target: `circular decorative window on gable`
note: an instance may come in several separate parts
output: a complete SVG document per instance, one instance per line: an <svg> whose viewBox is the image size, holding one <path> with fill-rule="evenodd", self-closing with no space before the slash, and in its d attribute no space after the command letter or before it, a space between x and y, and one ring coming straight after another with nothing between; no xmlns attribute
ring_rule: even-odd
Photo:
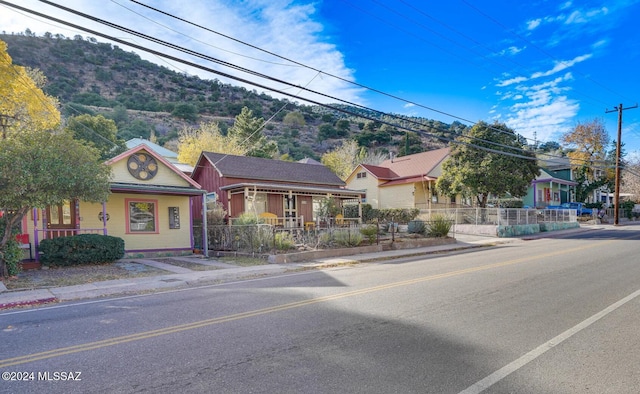
<svg viewBox="0 0 640 394"><path fill-rule="evenodd" d="M148 154L144 153L137 153L129 156L127 163L127 167L131 175L138 179L143 180L147 180L152 179L156 175L158 170L158 166L156 161L153 157Z"/></svg>

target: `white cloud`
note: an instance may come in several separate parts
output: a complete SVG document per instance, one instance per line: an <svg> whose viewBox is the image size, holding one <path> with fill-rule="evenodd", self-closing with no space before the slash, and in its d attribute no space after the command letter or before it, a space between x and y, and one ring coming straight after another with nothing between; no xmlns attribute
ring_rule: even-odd
<svg viewBox="0 0 640 394"><path fill-rule="evenodd" d="M402 107L407 108L415 107L415 104L411 103L407 103Z"/></svg>
<svg viewBox="0 0 640 394"><path fill-rule="evenodd" d="M528 78L520 76L501 81L496 86L503 87L523 82L528 80Z"/></svg>
<svg viewBox="0 0 640 394"><path fill-rule="evenodd" d="M602 7L603 8L588 10L587 11L577 10L573 11L566 19L564 23L567 24L579 24L583 23L592 22L594 18L607 15L609 12L608 8Z"/></svg>
<svg viewBox="0 0 640 394"><path fill-rule="evenodd" d="M544 141L550 139L553 135L567 131L572 127L572 123L579 110L579 105L577 101L567 98L566 93L572 88L562 85L573 79L572 74L568 72L552 80L529 86L519 85L515 90L521 93L511 95L512 103L510 113L506 116L505 123L527 138L533 139L535 134L537 141Z"/></svg>
<svg viewBox="0 0 640 394"><path fill-rule="evenodd" d="M559 6L559 9L562 10L570 8L572 6L572 2L571 1L567 1Z"/></svg>
<svg viewBox="0 0 640 394"><path fill-rule="evenodd" d="M542 20L539 18L537 19L531 20L526 23L527 25L527 30L531 31L532 30L536 29L541 24Z"/></svg>
<svg viewBox="0 0 640 394"><path fill-rule="evenodd" d="M362 89L327 75L332 74L348 80L354 80L354 70L348 68L342 53L323 34L323 26L314 20L315 9L313 5L300 5L290 0L252 0L241 2L218 0L193 0L186 8L183 3L166 0L154 2L154 7L224 34L321 70L327 74L320 75L315 71L296 65L199 28L180 22L124 0L117 0L109 2L91 2L83 0L70 0L65 2L65 6L127 27L158 38L251 70L258 70L262 73L291 83L297 87L289 87L200 59L192 57L188 60L202 65L298 95L309 97L322 102L333 102L337 100L308 93L301 93L301 86L350 101L361 103ZM1 7L0 12L0 26L6 32L21 32L28 28L39 35L49 32L72 36L79 34L87 37L92 35L16 13L12 8ZM185 55L108 28L43 5L36 0L11 0L16 4L84 26L182 58L189 58ZM216 78L226 83L242 84L212 73L196 69L174 62L169 63L152 55L139 52L140 56L155 63L174 66L177 70L208 79ZM149 20L171 26L173 31ZM243 85L249 89L263 90L258 87ZM94 37L103 43L107 39ZM278 95L267 90L270 95Z"/></svg>
<svg viewBox="0 0 640 394"><path fill-rule="evenodd" d="M587 54L578 56L571 60L560 61L556 61L554 66L552 69L542 72L536 72L531 75L531 79L534 79L542 77L550 76L566 69L573 66L578 63L582 62L592 57L592 54Z"/></svg>

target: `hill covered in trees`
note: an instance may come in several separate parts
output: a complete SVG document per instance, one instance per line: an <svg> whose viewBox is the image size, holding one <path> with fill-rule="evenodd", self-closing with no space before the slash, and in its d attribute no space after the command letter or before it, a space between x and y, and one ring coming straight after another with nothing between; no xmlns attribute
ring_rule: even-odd
<svg viewBox="0 0 640 394"><path fill-rule="evenodd" d="M47 33L39 38L28 30L21 34L1 34L0 39L8 43L8 51L14 63L41 70L48 79L44 91L60 100L63 116L68 117L83 114L102 114L114 120L118 127L118 137L126 140L135 137L149 138L153 135L159 143L174 149L179 129L188 126L195 126L201 122L218 121L223 132L232 125L235 117L246 107L253 111L254 116L271 119L265 127L265 135L278 143L280 153L296 160L306 157L317 158L346 139L354 139L362 146L381 152L393 152L399 156L445 146L446 140L463 131L467 127L458 122L447 124L434 120L382 114L366 109L342 105L333 105L345 112L317 106L300 104L241 87L178 72L142 59L136 53L127 51L117 46L78 35L72 38ZM401 127L407 127L420 132L407 132Z"/></svg>

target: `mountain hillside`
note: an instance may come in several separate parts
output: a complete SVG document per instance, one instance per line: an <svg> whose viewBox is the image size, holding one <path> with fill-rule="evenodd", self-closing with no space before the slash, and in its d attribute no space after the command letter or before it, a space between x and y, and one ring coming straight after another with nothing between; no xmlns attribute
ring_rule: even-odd
<svg viewBox="0 0 640 394"><path fill-rule="evenodd" d="M265 126L265 135L277 141L281 153L287 153L296 160L306 157L318 158L347 138L354 138L363 146L385 152L413 153L445 146L432 135L443 136L461 132L466 127L457 121L450 125L438 121L421 118L397 118L358 108L341 105L334 106L359 115L351 115L317 106L302 105L236 86L180 73L142 59L135 53L126 51L117 46L80 36L70 38L59 35L36 36L27 31L23 34L0 34L0 39L7 43L9 53L15 64L40 69L47 77L46 93L59 98L65 117L86 113L101 113L117 122L119 137L125 139L155 135L160 143L174 149L178 130L187 125L195 126L204 121L219 121L223 131L233 124L233 119L246 106L257 116L265 119L274 118ZM422 125L420 134L405 136L405 131L395 128L404 126L416 129L416 122ZM299 112L304 116L296 118L286 118L290 112ZM392 123L395 127L383 123Z"/></svg>

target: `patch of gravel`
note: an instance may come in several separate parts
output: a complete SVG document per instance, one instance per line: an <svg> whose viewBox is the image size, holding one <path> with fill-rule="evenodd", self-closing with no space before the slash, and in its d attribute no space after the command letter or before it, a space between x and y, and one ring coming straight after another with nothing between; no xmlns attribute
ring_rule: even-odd
<svg viewBox="0 0 640 394"><path fill-rule="evenodd" d="M107 280L122 279L167 274L168 272L160 269L133 262L130 263L116 262L117 263L88 265L64 267L53 267L46 269L22 271L15 277L5 281L4 283L8 290L18 290L39 289L83 284Z"/></svg>

